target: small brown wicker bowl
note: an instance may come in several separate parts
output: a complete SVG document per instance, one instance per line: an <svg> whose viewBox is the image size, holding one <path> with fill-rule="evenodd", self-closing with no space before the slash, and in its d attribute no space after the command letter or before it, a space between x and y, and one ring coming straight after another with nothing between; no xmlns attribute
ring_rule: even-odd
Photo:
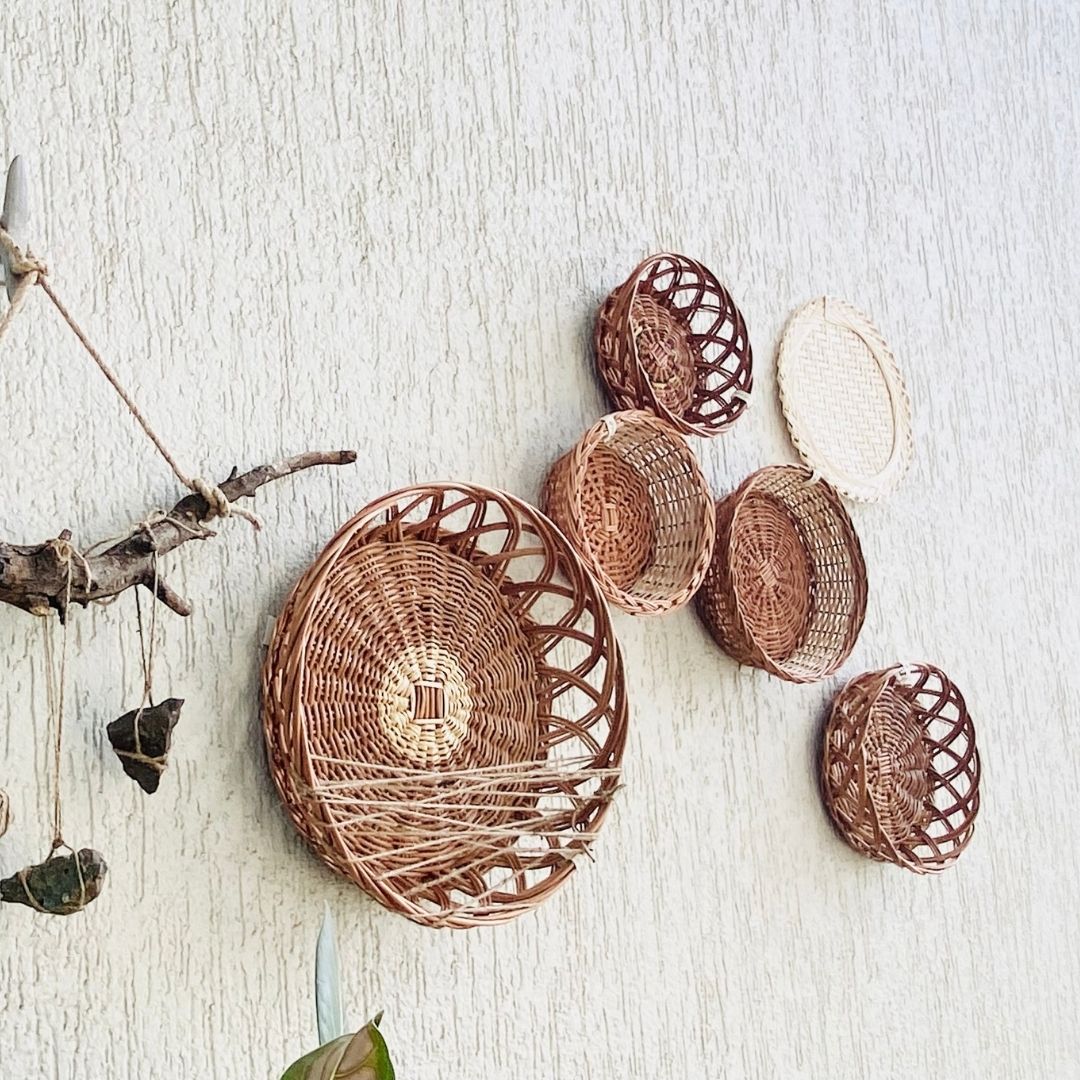
<svg viewBox="0 0 1080 1080"><path fill-rule="evenodd" d="M648 409L667 421L683 434L713 437L731 426L744 412L752 387L752 354L745 321L728 292L705 266L683 255L662 252L643 261L623 284L611 293L599 311L595 331L595 347L598 369L618 409Z"/></svg>
<svg viewBox="0 0 1080 1080"><path fill-rule="evenodd" d="M591 845L617 786L626 733L627 707L622 664L602 594L563 536L540 512L508 494L462 484L431 484L407 488L371 503L342 528L295 587L276 623L263 672L263 723L271 774L295 826L322 859L387 907L423 925L460 928L504 922L533 908L568 879L576 857Z"/></svg>
<svg viewBox="0 0 1080 1080"><path fill-rule="evenodd" d="M610 414L591 428L550 470L543 492L543 507L569 539L611 603L634 615L663 614L687 603L703 582L713 551L715 523L711 493L695 457L685 441L669 424L641 410Z"/></svg>
<svg viewBox="0 0 1080 1080"><path fill-rule="evenodd" d="M715 639L737 662L756 666L796 684L817 681L835 672L851 653L863 623L867 597L866 570L858 537L836 490L802 466L782 465L755 471L736 491L717 503L716 545L712 563L698 597L699 612Z"/></svg>
<svg viewBox="0 0 1080 1080"><path fill-rule="evenodd" d="M875 860L892 862L920 874L937 873L952 865L970 841L979 807L980 765L973 724L961 693L941 670L926 663L866 673L849 682L835 698L824 736L822 774L824 800L839 831L853 848Z"/></svg>

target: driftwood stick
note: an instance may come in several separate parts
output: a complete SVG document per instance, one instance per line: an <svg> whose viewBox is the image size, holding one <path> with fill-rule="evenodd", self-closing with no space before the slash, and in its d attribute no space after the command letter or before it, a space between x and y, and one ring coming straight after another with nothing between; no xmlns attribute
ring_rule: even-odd
<svg viewBox="0 0 1080 1080"><path fill-rule="evenodd" d="M138 584L154 592L154 550L160 558L190 539L204 539L217 535L204 524L212 517L207 501L199 494L189 494L178 502L166 516L152 516L125 537L83 558L75 556L70 564L71 582L71 602L86 606L89 602L109 599ZM65 619L69 564L65 561L63 545L49 541L38 545L17 545L0 542L0 601L37 615L47 615L55 610ZM309 452L239 474L235 471L219 486L229 502L252 496L257 489L272 481L315 466L352 464L356 459L355 451ZM156 598L179 615L191 614L191 605L164 581L159 572ZM66 529L60 539L71 538Z"/></svg>

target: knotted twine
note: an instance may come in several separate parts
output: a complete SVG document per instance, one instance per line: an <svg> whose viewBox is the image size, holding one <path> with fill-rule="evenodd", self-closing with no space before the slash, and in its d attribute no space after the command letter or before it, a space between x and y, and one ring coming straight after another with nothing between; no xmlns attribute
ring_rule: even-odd
<svg viewBox="0 0 1080 1080"><path fill-rule="evenodd" d="M24 304L26 297L34 285L39 285L140 426L183 486L204 499L207 504L210 517L241 517L258 530L262 524L256 515L232 504L219 486L210 483L198 476L189 476L180 466L130 394L59 298L48 280L48 267L42 259L20 248L6 231L0 228L0 246L8 256L9 272L20 281L8 309L0 319L0 341L4 336Z"/></svg>

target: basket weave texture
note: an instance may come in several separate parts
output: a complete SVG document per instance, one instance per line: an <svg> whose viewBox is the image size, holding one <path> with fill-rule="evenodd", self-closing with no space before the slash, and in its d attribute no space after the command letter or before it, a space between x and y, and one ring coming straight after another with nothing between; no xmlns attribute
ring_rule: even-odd
<svg viewBox="0 0 1080 1080"><path fill-rule="evenodd" d="M270 770L294 825L323 860L386 906L424 925L460 928L506 921L532 908L561 886L597 833L617 785L628 720L623 670L604 599L563 536L539 511L504 493L468 485L432 484L402 490L371 503L343 527L297 584L277 621L263 672L263 720Z"/></svg>
<svg viewBox="0 0 1080 1080"><path fill-rule="evenodd" d="M873 859L892 862L920 874L940 872L953 864L970 841L979 807L980 766L973 724L962 695L941 670L927 663L866 673L851 681L835 698L824 738L822 775L824 799L838 829L852 847Z"/></svg>
<svg viewBox="0 0 1080 1080"><path fill-rule="evenodd" d="M892 492L906 473L913 455L910 400L894 355L869 317L845 301L824 296L808 303L793 314L784 332L779 350L777 373L780 398L791 438L802 459L827 479L845 496L872 502Z"/></svg>
<svg viewBox="0 0 1080 1080"><path fill-rule="evenodd" d="M714 545L715 521L711 494L696 458L682 437L668 424L643 410L610 414L590 429L550 470L543 493L543 508L567 536L611 603L637 616L666 613L687 603L699 588L708 569Z"/></svg>
<svg viewBox="0 0 1080 1080"><path fill-rule="evenodd" d="M622 410L645 409L657 414L683 434L711 437L725 430L743 414L752 388L752 354L744 318L729 294L709 270L696 261L680 254L664 253L648 257L606 300L599 311L595 331L597 367L617 407Z"/></svg>
<svg viewBox="0 0 1080 1080"><path fill-rule="evenodd" d="M754 665L784 679L800 683L816 681L836 671L851 653L863 623L867 597L866 570L858 537L835 489L800 465L771 466L750 475L736 491L717 503L716 545L712 564L697 598L700 614L720 646L740 663Z"/></svg>

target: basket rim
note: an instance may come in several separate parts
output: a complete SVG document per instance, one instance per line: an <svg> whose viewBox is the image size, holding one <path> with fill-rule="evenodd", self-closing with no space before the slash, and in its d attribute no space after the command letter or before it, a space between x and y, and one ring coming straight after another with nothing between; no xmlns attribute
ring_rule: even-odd
<svg viewBox="0 0 1080 1080"><path fill-rule="evenodd" d="M729 565L733 564L737 546L735 520L746 498L766 475L779 471L801 473L808 484L822 484L826 499L852 543L849 547L856 565L855 582L855 605L848 623L854 627L854 638L858 637L865 619L868 595L867 572L860 539L837 491L829 482L805 465L787 463L765 466L750 474L737 489L724 499L733 499L731 522L728 532L727 549ZM784 662L775 658L760 644L746 617L740 592L732 579L731 591L739 623L746 637L770 674L797 682L818 681L832 673L847 657L843 657L828 671L809 679L798 676Z"/></svg>
<svg viewBox="0 0 1080 1080"><path fill-rule="evenodd" d="M563 457L568 470L572 518L566 525L573 530L571 545L598 582L605 597L622 610L644 616L665 614L689 601L699 588L708 570L715 546L716 530L713 494L696 455L681 434L667 421L645 409L628 409L606 414L593 424ZM593 453L607 444L619 426L639 425L669 440L681 459L688 465L702 500L702 523L697 558L681 589L672 592L672 599L660 601L645 599L617 585L608 573L581 526L584 515L582 504L582 485Z"/></svg>
<svg viewBox="0 0 1080 1080"><path fill-rule="evenodd" d="M804 462L831 482L841 494L857 501L876 502L894 492L910 467L914 454L911 399L894 354L873 320L863 311L845 299L826 294L807 301L790 315L781 336L777 356L777 384L781 407L791 442ZM829 457L814 440L790 385L790 374L797 364L802 344L814 325L822 322L843 327L862 340L885 385L889 396L893 430L891 455L884 466L874 474L854 473Z"/></svg>

